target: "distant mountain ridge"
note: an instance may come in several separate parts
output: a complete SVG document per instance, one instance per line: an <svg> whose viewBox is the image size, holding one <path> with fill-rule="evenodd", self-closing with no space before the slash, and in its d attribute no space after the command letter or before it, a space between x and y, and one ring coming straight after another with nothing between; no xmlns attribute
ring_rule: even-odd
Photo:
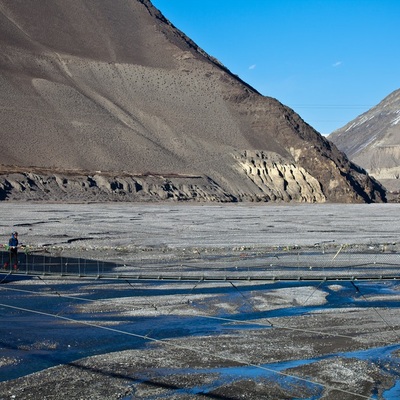
<svg viewBox="0 0 400 400"><path fill-rule="evenodd" d="M400 88L386 97L377 105L348 123L343 127L333 132L328 138L354 162L364 168L373 176L381 182L388 190L400 192Z"/></svg>
<svg viewBox="0 0 400 400"><path fill-rule="evenodd" d="M110 0L52 0L30 1L0 0L0 80L1 84L0 99L0 199L75 201L145 201L172 200L221 201L368 202L385 201L385 192L378 182L348 160L345 155L300 118L295 112L274 99L263 96L206 53L174 26L147 0L116 1Z"/></svg>

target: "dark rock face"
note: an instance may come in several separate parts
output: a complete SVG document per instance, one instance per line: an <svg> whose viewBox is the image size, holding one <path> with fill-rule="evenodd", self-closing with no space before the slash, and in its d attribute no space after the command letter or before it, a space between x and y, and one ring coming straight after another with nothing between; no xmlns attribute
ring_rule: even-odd
<svg viewBox="0 0 400 400"><path fill-rule="evenodd" d="M364 171L355 167L346 157L291 110L272 98L265 97L235 76L172 25L146 0L115 2L111 0L45 0L40 2L1 0L0 31L0 75L1 85L0 100L1 170L0 189L2 199L70 199L98 201L122 199L136 202L139 184L147 200L173 199L213 201L385 202L385 190ZM118 180L130 177L123 190L99 184L94 176L104 174ZM57 176L72 175L77 184L60 185ZM158 190L146 189L155 184ZM52 175L51 183L43 184ZM97 182L88 186L90 179Z"/></svg>
<svg viewBox="0 0 400 400"><path fill-rule="evenodd" d="M367 170L370 174L380 181L389 190L393 192L400 192L400 89L395 91L385 98L379 104L350 122L342 128L335 131L329 136L330 140L337 145L338 148L347 154L350 159Z"/></svg>

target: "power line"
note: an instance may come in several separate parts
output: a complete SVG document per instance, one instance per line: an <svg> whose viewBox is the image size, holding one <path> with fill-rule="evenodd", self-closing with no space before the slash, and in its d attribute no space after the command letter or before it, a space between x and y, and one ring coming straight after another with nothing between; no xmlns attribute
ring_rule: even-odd
<svg viewBox="0 0 400 400"><path fill-rule="evenodd" d="M377 309L376 307L372 307L372 308L382 320L389 329L395 332L396 332L395 330L381 314ZM356 292L360 293L360 294L365 301L369 301L361 291L358 285L356 285L352 280L351 282L352 286L355 288Z"/></svg>
<svg viewBox="0 0 400 400"><path fill-rule="evenodd" d="M158 344L162 344L177 349L190 351L203 356L206 355L227 361L232 361L246 366L255 368L298 380L310 384L320 386L323 388L347 394L365 399L370 399L370 397L366 396L346 390L334 387L317 382L298 376L279 371L260 365L255 364L235 357L228 357L209 352L203 349L198 349L178 344L165 339L158 339L138 334L100 325L85 321L82 321L67 317L36 310L19 307L0 303L0 306L3 307L20 311L27 312L63 320L74 323L92 327L142 339L150 341Z"/></svg>
<svg viewBox="0 0 400 400"><path fill-rule="evenodd" d="M296 328L290 327L283 325L274 324L267 320L269 322L267 323L256 321L243 321L238 319L205 315L197 315L198 318L210 319L215 320L226 322L238 323L242 324L255 325L272 328L273 327L287 330L321 335L322 336L336 337L340 338L353 339L355 337L347 335L343 335L332 332L326 332L318 331L307 329ZM66 298L71 299L90 302L108 302L110 299L101 299L95 300L83 298L81 297L60 295L55 293L41 293L41 292L18 289L6 287L0 287L0 289L33 294ZM191 293L197 287L200 282L199 282L191 289ZM239 289L230 282L228 282L237 290ZM185 297L189 297L189 294L186 294ZM184 304L186 303L181 301L180 304ZM384 340L382 343L386 343ZM259 311L253 309L255 311ZM153 329L151 332L155 330Z"/></svg>
<svg viewBox="0 0 400 400"><path fill-rule="evenodd" d="M184 346L171 344L167 340L163 340L152 338L149 334L155 330L151 330L145 335L141 335L99 325L91 323L79 321L68 317L63 317L58 314L54 314L43 312L36 310L22 308L0 304L2 306L54 317L98 328L105 329L123 334L129 335L144 339L157 342L161 342L178 348L198 352L199 350ZM317 331L290 327L283 325L272 324L268 319L268 324L257 321L244 321L232 318L217 317L206 315L200 315L197 317L242 324L256 325L314 334L325 335L353 340L354 336L343 335L336 333L323 332ZM335 390L365 398L370 398L340 389L333 388L328 386L292 375L280 372L235 358L224 357L213 354L212 355L225 360L235 361L245 365L254 367L297 379L303 380L329 389ZM76 296L68 296L61 293L57 290L53 290L53 293L42 293L38 291L12 288L3 285L0 289L39 295L51 296L89 302L110 301L106 299L100 299L94 300ZM254 311L257 311L249 301L232 282L227 281L233 288L238 291L245 301L250 304ZM312 293L307 298L303 303L303 305L309 301L319 288L327 280L322 280ZM188 297L203 280L199 280L192 288L189 293L185 294L184 298ZM385 323L392 331L396 332L380 314L376 309L378 314ZM360 289L351 281L356 291L360 293ZM40 277L38 278L45 284L48 284ZM130 282L125 280L128 285L132 286ZM154 304L152 305L157 311L157 307ZM207 354L207 352L202 351L202 354ZM174 311L171 309L168 314Z"/></svg>

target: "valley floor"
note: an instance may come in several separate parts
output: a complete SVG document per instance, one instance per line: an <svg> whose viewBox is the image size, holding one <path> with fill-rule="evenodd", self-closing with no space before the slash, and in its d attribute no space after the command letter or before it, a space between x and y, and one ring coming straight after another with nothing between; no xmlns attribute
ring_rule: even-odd
<svg viewBox="0 0 400 400"><path fill-rule="evenodd" d="M294 281L271 281L181 282L105 279L63 279L38 275L32 279L2 283L0 345L1 399L207 399L395 399L399 392L400 330L400 286L397 280L349 281L298 281L299 270L290 266ZM376 264L376 275L400 268L399 243L400 204L364 205L241 205L111 204L99 205L2 203L0 207L2 211L2 243L6 243L10 231L16 228L32 255L41 250L65 263L71 257L87 260L97 259L114 265L113 270L126 271L132 268L144 268L162 271L171 267L205 271L262 270L277 266L286 253L301 255L301 250L306 248L310 259L328 263L361 253L374 260L383 255L391 263ZM21 252L21 269L27 257ZM350 268L361 268L350 262Z"/></svg>

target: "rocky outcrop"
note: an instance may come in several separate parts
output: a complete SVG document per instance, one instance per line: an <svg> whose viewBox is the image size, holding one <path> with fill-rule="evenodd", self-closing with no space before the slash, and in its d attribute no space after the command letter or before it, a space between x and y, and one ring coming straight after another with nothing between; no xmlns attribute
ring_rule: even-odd
<svg viewBox="0 0 400 400"><path fill-rule="evenodd" d="M322 190L320 183L303 168L298 166L294 163L288 163L277 154L267 154L263 152L252 151L248 151L237 157L240 166L248 178L259 188L260 192L256 197L259 201L285 201L308 202L312 203L319 202L325 202L326 198Z"/></svg>
<svg viewBox="0 0 400 400"><path fill-rule="evenodd" d="M138 202L179 201L212 202L241 202L245 201L256 202L298 202L319 203L327 201L320 183L304 169L293 163L288 163L277 154L249 151L235 155L237 172L247 177L247 187L231 185L229 191L207 176L180 175L176 174L162 175L151 173L133 175L122 171L118 174L99 171L80 171L34 168L30 173L15 167L5 173L4 166L0 168L0 200L22 201L87 202L107 202L111 201ZM334 181L330 190L334 189ZM360 197L365 194L361 191Z"/></svg>
<svg viewBox="0 0 400 400"><path fill-rule="evenodd" d="M36 171L35 173L19 172L0 175L0 200L45 201L92 202L125 201L143 202L150 201L193 201L216 202L231 202L236 201L235 197L223 191L217 184L207 177L197 176L160 176L149 174L141 176L133 176L122 173L118 176L97 172L91 173L87 171L78 172L64 171L53 172L47 171Z"/></svg>

